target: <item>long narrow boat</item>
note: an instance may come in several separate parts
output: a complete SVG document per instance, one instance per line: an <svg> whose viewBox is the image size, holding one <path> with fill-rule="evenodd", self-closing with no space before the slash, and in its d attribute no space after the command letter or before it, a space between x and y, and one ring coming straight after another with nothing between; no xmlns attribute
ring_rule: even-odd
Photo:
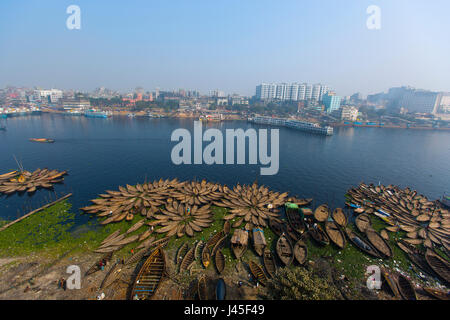
<svg viewBox="0 0 450 320"><path fill-rule="evenodd" d="M219 278L216 285L216 300L225 300L226 296L226 285L223 279L224 278Z"/></svg>
<svg viewBox="0 0 450 320"><path fill-rule="evenodd" d="M286 216L289 224L292 228L293 230L299 234L303 234L306 228L305 224L303 221L302 213L300 211L298 205L291 203L286 203L284 207Z"/></svg>
<svg viewBox="0 0 450 320"><path fill-rule="evenodd" d="M359 214L355 219L355 223L359 231L363 233L368 229L371 229L371 221L370 217L366 214Z"/></svg>
<svg viewBox="0 0 450 320"><path fill-rule="evenodd" d="M278 236L282 236L280 235L284 232L283 228L284 229L282 224L276 220L271 218L270 220L269 218L269 226L272 231Z"/></svg>
<svg viewBox="0 0 450 320"><path fill-rule="evenodd" d="M396 277L386 269L382 267L381 269L383 277L386 283L394 295L397 299L402 299L402 297L400 293L396 279Z"/></svg>
<svg viewBox="0 0 450 320"><path fill-rule="evenodd" d="M186 242L184 242L179 248L176 255L175 260L175 264L177 265L181 263L184 257L189 249L188 243Z"/></svg>
<svg viewBox="0 0 450 320"><path fill-rule="evenodd" d="M432 296L437 299L442 300L450 300L450 292L428 287L424 287L423 290L428 294Z"/></svg>
<svg viewBox="0 0 450 320"><path fill-rule="evenodd" d="M438 274L439 277L446 281L447 284L450 284L450 266L449 262L448 262L441 257L430 249L427 249L425 256L425 258L429 265L433 270L434 272Z"/></svg>
<svg viewBox="0 0 450 320"><path fill-rule="evenodd" d="M143 265L140 270L133 284L133 287L131 291L131 299L142 300L149 299L153 296L157 289L164 274L165 270L166 263L165 258L165 254L162 248L158 247L152 252Z"/></svg>
<svg viewBox="0 0 450 320"><path fill-rule="evenodd" d="M267 277L264 272L262 267L254 262L250 260L249 263L249 267L254 279L258 282L265 286L267 279Z"/></svg>
<svg viewBox="0 0 450 320"><path fill-rule="evenodd" d="M381 253L384 257L389 258L393 257L393 253L392 249L386 240L382 238L380 234L373 230L368 229L370 230L366 230L366 235L369 241L376 250Z"/></svg>
<svg viewBox="0 0 450 320"><path fill-rule="evenodd" d="M330 212L329 208L327 204L323 204L321 205L315 209L314 213L314 217L317 221L322 222L326 221L328 219Z"/></svg>
<svg viewBox="0 0 450 320"><path fill-rule="evenodd" d="M240 259L243 255L247 249L248 245L248 231L240 229L236 229L232 237L231 242L231 247L234 254L237 259Z"/></svg>
<svg viewBox="0 0 450 320"><path fill-rule="evenodd" d="M327 235L319 224L315 224L309 229L309 233L314 240L319 244L324 246L328 245L330 241L328 235Z"/></svg>
<svg viewBox="0 0 450 320"><path fill-rule="evenodd" d="M181 262L180 266L179 271L182 272L188 269L194 261L195 259L195 246L193 246L184 256Z"/></svg>
<svg viewBox="0 0 450 320"><path fill-rule="evenodd" d="M279 257L282 262L285 266L289 266L293 261L294 257L292 244L291 244L289 240L285 235L284 232L279 238L276 244L276 250Z"/></svg>
<svg viewBox="0 0 450 320"><path fill-rule="evenodd" d="M259 256L262 256L264 249L267 245L263 230L260 228L254 228L253 231L253 242L254 248L256 252Z"/></svg>
<svg viewBox="0 0 450 320"><path fill-rule="evenodd" d="M111 260L113 253L114 252L109 252L104 255L93 265L86 271L85 276L87 276L96 272L100 270L101 269L100 264L100 263L104 262L108 262Z"/></svg>
<svg viewBox="0 0 450 320"><path fill-rule="evenodd" d="M221 250L217 250L215 254L215 264L217 272L220 274L224 271L225 267L225 258Z"/></svg>
<svg viewBox="0 0 450 320"><path fill-rule="evenodd" d="M332 218L339 226L344 227L347 225L348 221L347 217L342 208L336 208L332 213Z"/></svg>
<svg viewBox="0 0 450 320"><path fill-rule="evenodd" d="M202 264L206 269L209 266L211 257L211 252L208 246L205 244L203 247L201 256Z"/></svg>
<svg viewBox="0 0 450 320"><path fill-rule="evenodd" d="M197 291L199 300L208 300L207 291L206 276L202 274L198 280Z"/></svg>
<svg viewBox="0 0 450 320"><path fill-rule="evenodd" d="M335 245L342 249L345 247L346 243L346 238L344 234L339 227L336 222L332 221L326 221L325 224L325 230L328 236Z"/></svg>
<svg viewBox="0 0 450 320"><path fill-rule="evenodd" d="M380 258L379 254L370 244L360 237L349 228L345 228L345 232L349 240L358 248L364 252L376 258Z"/></svg>
<svg viewBox="0 0 450 320"><path fill-rule="evenodd" d="M410 280L401 274L397 274L397 283L399 291L404 300L417 300L417 298L415 290L413 285Z"/></svg>
<svg viewBox="0 0 450 320"><path fill-rule="evenodd" d="M42 138L31 138L28 140L32 142L47 143L53 143L56 141L52 139Z"/></svg>
<svg viewBox="0 0 450 320"><path fill-rule="evenodd" d="M294 247L293 252L294 250L294 256L297 261L300 265L302 265L306 262L308 250L306 245L302 240L298 240L295 244Z"/></svg>
<svg viewBox="0 0 450 320"><path fill-rule="evenodd" d="M274 257L270 249L266 247L264 251L263 260L265 268L267 272L270 277L273 277L276 271L276 265Z"/></svg>

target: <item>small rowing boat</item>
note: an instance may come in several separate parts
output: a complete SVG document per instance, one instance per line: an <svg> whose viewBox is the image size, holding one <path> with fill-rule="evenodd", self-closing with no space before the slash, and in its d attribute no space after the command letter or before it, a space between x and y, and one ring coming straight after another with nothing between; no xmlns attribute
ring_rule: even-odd
<svg viewBox="0 0 450 320"><path fill-rule="evenodd" d="M254 262L250 260L249 263L249 267L255 281L261 283L261 285L265 286L267 279L262 267Z"/></svg>
<svg viewBox="0 0 450 320"><path fill-rule="evenodd" d="M42 138L31 138L28 140L32 142L47 143L53 143L56 141L52 139Z"/></svg>
<svg viewBox="0 0 450 320"><path fill-rule="evenodd" d="M270 277L273 277L276 271L276 265L274 257L270 249L266 247L264 251L263 260L265 268L267 272Z"/></svg>
<svg viewBox="0 0 450 320"><path fill-rule="evenodd" d="M302 265L306 262L307 256L307 252L308 252L306 244L301 240L299 240L295 243L294 247L293 252L294 250L294 256L297 262L301 265Z"/></svg>
<svg viewBox="0 0 450 320"><path fill-rule="evenodd" d="M341 230L336 222L332 221L326 221L325 224L325 229L326 233L333 243L341 249L345 247L346 243L346 239L344 234Z"/></svg>
<svg viewBox="0 0 450 320"><path fill-rule="evenodd" d="M231 247L234 254L237 259L241 258L245 252L248 246L248 231L240 229L236 229L231 239Z"/></svg>
<svg viewBox="0 0 450 320"><path fill-rule="evenodd" d="M284 232L279 238L276 244L276 250L279 257L282 262L285 266L289 266L293 261L294 257L293 250L293 248L289 240L285 235Z"/></svg>

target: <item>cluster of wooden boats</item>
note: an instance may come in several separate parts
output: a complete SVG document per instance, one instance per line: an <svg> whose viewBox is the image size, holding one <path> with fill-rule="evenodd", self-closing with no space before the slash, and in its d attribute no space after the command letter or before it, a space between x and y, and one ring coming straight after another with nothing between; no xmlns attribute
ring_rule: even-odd
<svg viewBox="0 0 450 320"><path fill-rule="evenodd" d="M355 224L360 232L364 232L377 249L378 253L385 257L392 256L392 251L387 242L390 233L397 233L402 232L405 236L395 244L403 250L414 265L427 274L438 278L446 284L450 284L450 263L448 259L450 255L450 212L446 209L441 207L437 201L430 201L424 196L408 188L402 189L391 185L386 187L382 185L375 186L362 183L357 188L353 188L348 191L348 200L347 205L353 208L358 215L355 219ZM372 229L370 215L375 215L382 219L388 226L378 233ZM435 250L440 250L447 258L437 254Z"/></svg>
<svg viewBox="0 0 450 320"><path fill-rule="evenodd" d="M40 188L44 188L51 189L55 183L61 183L64 179L64 175L66 175L67 171L50 170L46 169L36 169L35 171L31 172L25 170L15 171L0 175L0 193L9 195L18 192L28 192L30 195Z"/></svg>

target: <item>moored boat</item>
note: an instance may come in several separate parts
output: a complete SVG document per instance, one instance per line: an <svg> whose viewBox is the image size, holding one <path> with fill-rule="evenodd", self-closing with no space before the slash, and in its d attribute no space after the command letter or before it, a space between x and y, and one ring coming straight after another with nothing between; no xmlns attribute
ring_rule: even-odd
<svg viewBox="0 0 450 320"><path fill-rule="evenodd" d="M197 291L198 296L199 300L208 300L207 289L206 277L205 275L201 275L198 280Z"/></svg>
<svg viewBox="0 0 450 320"><path fill-rule="evenodd" d="M345 248L346 243L346 239L344 234L341 230L336 222L332 221L326 221L325 224L325 231L332 242L341 249Z"/></svg>
<svg viewBox="0 0 450 320"><path fill-rule="evenodd" d="M264 249L267 245L263 230L260 228L254 228L253 231L253 242L254 248L256 252L259 256L262 256Z"/></svg>
<svg viewBox="0 0 450 320"><path fill-rule="evenodd" d="M265 268L267 272L270 277L273 277L276 271L276 265L274 257L270 249L266 247L264 251L263 260Z"/></svg>
<svg viewBox="0 0 450 320"><path fill-rule="evenodd" d="M153 296L157 289L164 274L165 270L165 255L163 250L160 246L152 252L143 265L140 270L133 284L131 292L131 298L138 300L149 299Z"/></svg>
<svg viewBox="0 0 450 320"><path fill-rule="evenodd" d="M267 277L264 272L262 267L254 262L250 260L249 263L249 268L254 279L256 281L260 283L264 286L265 286L267 279Z"/></svg>
<svg viewBox="0 0 450 320"><path fill-rule="evenodd" d="M289 224L292 228L293 230L299 234L301 234L305 231L306 227L304 222L303 221L303 213L299 210L299 206L297 204L291 203L286 203L284 207L286 216Z"/></svg>
<svg viewBox="0 0 450 320"><path fill-rule="evenodd" d="M348 227L344 229L347 236L350 241L358 248L364 252L376 258L380 258L379 254L370 244L360 237L349 228Z"/></svg>
<svg viewBox="0 0 450 320"><path fill-rule="evenodd" d="M294 256L297 262L301 265L302 265L306 262L308 250L306 244L301 240L299 240L295 243L293 251L294 252Z"/></svg>
<svg viewBox="0 0 450 320"><path fill-rule="evenodd" d="M410 280L401 274L399 273L397 276L397 283L399 291L404 300L417 300L417 298L415 290L413 285Z"/></svg>
<svg viewBox="0 0 450 320"><path fill-rule="evenodd" d="M292 244L291 244L289 240L284 233L283 233L279 238L276 244L276 250L279 257L282 262L285 266L289 266L293 261L294 257Z"/></svg>
<svg viewBox="0 0 450 320"><path fill-rule="evenodd" d="M322 222L326 221L328 219L330 212L329 208L327 204L323 204L321 205L315 209L314 213L314 217L317 221Z"/></svg>
<svg viewBox="0 0 450 320"><path fill-rule="evenodd" d="M366 230L366 235L369 241L383 257L390 258L394 255L392 249L386 240L382 238L380 234L373 230Z"/></svg>
<svg viewBox="0 0 450 320"><path fill-rule="evenodd" d="M219 278L216 285L216 300L225 300L226 296L226 285L223 278Z"/></svg>
<svg viewBox="0 0 450 320"><path fill-rule="evenodd" d="M54 143L55 141L54 139L42 138L31 138L28 140L32 142L47 143Z"/></svg>
<svg viewBox="0 0 450 320"><path fill-rule="evenodd" d="M221 250L218 250L215 254L215 263L217 272L220 274L224 271L225 267L225 258Z"/></svg>
<svg viewBox="0 0 450 320"><path fill-rule="evenodd" d="M450 300L450 292L437 289L428 287L424 287L423 290L428 294L437 299L442 300Z"/></svg>
<svg viewBox="0 0 450 320"><path fill-rule="evenodd" d="M347 217L343 210L340 208L336 208L332 213L332 218L339 226L344 227L347 225L348 221Z"/></svg>
<svg viewBox="0 0 450 320"><path fill-rule="evenodd" d="M312 238L319 244L324 246L328 245L330 241L328 236L324 231L322 227L318 224L314 224L308 231Z"/></svg>
<svg viewBox="0 0 450 320"><path fill-rule="evenodd" d="M245 252L248 246L248 231L240 229L236 229L231 239L231 247L234 254L237 259L241 258Z"/></svg>

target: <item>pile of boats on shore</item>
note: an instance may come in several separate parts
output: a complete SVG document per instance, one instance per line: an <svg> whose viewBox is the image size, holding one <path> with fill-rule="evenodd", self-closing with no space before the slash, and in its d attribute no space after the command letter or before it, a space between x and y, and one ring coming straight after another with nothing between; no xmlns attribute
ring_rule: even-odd
<svg viewBox="0 0 450 320"><path fill-rule="evenodd" d="M54 184L63 182L64 177L67 173L67 171L50 170L46 168L42 169L39 168L32 172L27 171L22 169L18 171L17 170L4 174L0 175L0 194L10 195L15 193L28 192L28 194L33 194L38 189L42 188L51 189Z"/></svg>
<svg viewBox="0 0 450 320"><path fill-rule="evenodd" d="M353 208L357 215L354 222L359 233L349 227L349 218L341 207L331 211L327 204L322 204L313 210L307 207L313 199L299 199L268 190L265 186L251 185L238 185L232 188L222 185L204 181L181 182L177 180L161 180L132 186L119 187L119 191L108 191L92 201L93 205L81 209L106 219L100 223L104 224L133 219L136 214L144 217L135 223L123 234L118 230L106 238L96 251L110 257L112 253L131 243L138 242L135 253L123 262L131 265L146 258L133 282L129 299L148 299L153 296L166 272L166 255L164 248L172 237L192 236L210 226L214 220L209 206L214 205L227 208L229 213L224 216L223 229L213 234L208 241L197 240L190 248L189 241L185 241L177 251L175 261L179 272L191 271L196 261L205 269L213 263L219 276L225 271L226 261L222 249L229 245L235 258L240 261L249 246L250 238L256 255L262 260L262 264L249 259L248 268L254 281L262 285L266 284L269 278L276 276L277 265L289 266L295 263L301 266L305 265L308 255L307 239L320 246L334 245L338 250L346 248L348 240L356 247L370 256L381 259L393 258L394 253L387 240L389 236L386 230L379 232L372 229L370 215L382 209L383 214L378 216L389 223L388 232L395 232L412 222L393 215L385 216L390 208L400 216L403 209L396 209L400 204L385 205L381 207L375 199L379 198L371 189L378 193L391 192L397 199L401 193L398 188L386 188L361 185L349 191L347 205ZM417 266L449 284L449 263L432 249L437 245L434 239L422 258L421 251L409 242L401 240L397 243ZM401 274L382 269L384 278L396 297L400 299L417 299L416 292L410 280ZM448 232L447 211L433 206L426 198L408 193L411 200L405 203L405 209L410 204L420 212L432 208L440 214L439 226L432 224L440 232ZM276 236L275 253L268 247L264 234L264 227L269 227ZM205 274L198 278L197 295L199 299L207 299ZM437 289L423 288L430 294L441 299L449 299L448 294ZM226 292L223 281L219 281L221 296ZM165 235L158 239L151 234L155 233ZM437 221L433 219L425 231L429 233L430 224ZM284 217L278 208L283 209Z"/></svg>

